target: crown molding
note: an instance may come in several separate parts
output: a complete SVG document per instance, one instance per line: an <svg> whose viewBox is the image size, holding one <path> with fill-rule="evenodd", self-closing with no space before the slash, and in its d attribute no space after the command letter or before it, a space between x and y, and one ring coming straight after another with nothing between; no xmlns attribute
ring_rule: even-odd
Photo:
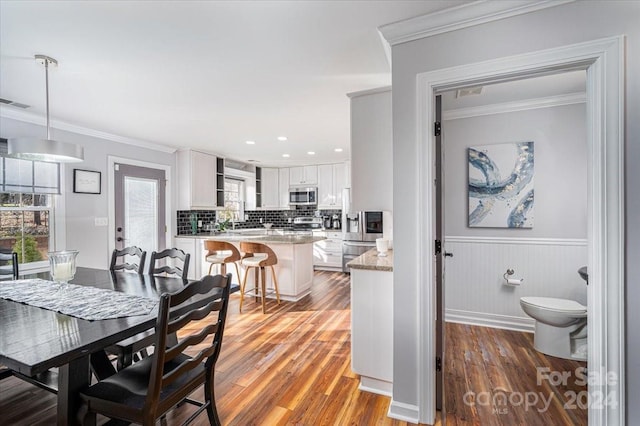
<svg viewBox="0 0 640 426"><path fill-rule="evenodd" d="M439 11L397 22L384 25L378 28L381 35L391 46L473 26L528 13L569 3L576 0L542 0L538 1L524 0L480 0Z"/></svg>
<svg viewBox="0 0 640 426"><path fill-rule="evenodd" d="M178 148L126 137L96 130L56 120L51 120L51 127L56 129L107 140L166 153L174 153ZM23 111L14 110L9 108L2 107L0 110L0 117L6 118L38 125L43 125L44 117L39 115Z"/></svg>
<svg viewBox="0 0 640 426"><path fill-rule="evenodd" d="M392 91L392 86L383 86L385 87L373 88L375 89L370 89L354 92L347 93L346 96L350 98L358 97L362 96L375 94L379 93L390 92Z"/></svg>
<svg viewBox="0 0 640 426"><path fill-rule="evenodd" d="M452 120L480 116L513 112L536 109L554 107L575 104L586 103L586 93L580 92L561 95L510 102L492 104L474 107L461 108L442 111L442 120Z"/></svg>

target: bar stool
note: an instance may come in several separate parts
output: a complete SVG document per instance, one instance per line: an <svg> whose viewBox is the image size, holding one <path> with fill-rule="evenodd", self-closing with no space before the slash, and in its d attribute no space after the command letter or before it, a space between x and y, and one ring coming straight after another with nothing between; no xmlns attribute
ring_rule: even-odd
<svg viewBox="0 0 640 426"><path fill-rule="evenodd" d="M226 263L233 263L235 267L239 283L240 281L240 275L237 263L235 263L241 259L241 255L238 249L232 244L226 241L204 240L204 247L207 251L205 259L210 265L208 274L211 275L212 269L214 265L220 265L220 275L226 275Z"/></svg>
<svg viewBox="0 0 640 426"><path fill-rule="evenodd" d="M270 266L271 268L272 276L277 303L280 304L278 285L274 267L272 266L278 263L277 257L271 248L264 244L253 242L240 242L240 249L244 254L241 261L241 265L246 267L244 278L240 289L241 297L239 309L241 313L244 298L246 283L250 268L255 268L254 273L255 284L254 289L256 298L260 292L261 298L263 315L266 311L265 301L266 289L266 276L265 267ZM258 275L258 268L260 271L260 275ZM258 284L260 280L260 289Z"/></svg>

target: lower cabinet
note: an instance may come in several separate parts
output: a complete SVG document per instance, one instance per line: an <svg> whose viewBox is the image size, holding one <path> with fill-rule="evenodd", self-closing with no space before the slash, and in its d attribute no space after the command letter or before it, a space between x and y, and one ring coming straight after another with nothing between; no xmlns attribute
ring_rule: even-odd
<svg viewBox="0 0 640 426"><path fill-rule="evenodd" d="M314 269L321 270L342 270L342 245L343 241L341 232L325 231L314 231L314 235L325 236L325 240L315 242L313 248L313 257Z"/></svg>
<svg viewBox="0 0 640 426"><path fill-rule="evenodd" d="M352 370L360 376L360 389L366 391L391 397L393 377L393 272L388 272L373 270L363 270L351 268L351 322Z"/></svg>

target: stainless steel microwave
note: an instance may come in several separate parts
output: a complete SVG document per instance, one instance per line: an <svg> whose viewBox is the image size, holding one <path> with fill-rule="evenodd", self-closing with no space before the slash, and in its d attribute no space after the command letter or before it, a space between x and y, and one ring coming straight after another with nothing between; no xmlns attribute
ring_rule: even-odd
<svg viewBox="0 0 640 426"><path fill-rule="evenodd" d="M305 188L297 188L293 187L289 189L289 205L317 205L317 188L313 187Z"/></svg>

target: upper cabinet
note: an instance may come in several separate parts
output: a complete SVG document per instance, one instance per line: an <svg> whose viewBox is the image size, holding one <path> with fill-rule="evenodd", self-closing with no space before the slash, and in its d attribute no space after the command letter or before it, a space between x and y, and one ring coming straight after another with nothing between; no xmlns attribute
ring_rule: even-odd
<svg viewBox="0 0 640 426"><path fill-rule="evenodd" d="M370 90L365 92L350 94L351 126L351 207L352 211L365 210L393 211L393 172L392 93L389 87L378 90Z"/></svg>
<svg viewBox="0 0 640 426"><path fill-rule="evenodd" d="M312 166L291 167L289 170L289 181L290 185L294 186L307 185L318 185L318 166Z"/></svg>
<svg viewBox="0 0 640 426"><path fill-rule="evenodd" d="M290 172L290 168L281 168L278 170L279 178L279 204L280 208L290 208L289 203L289 192Z"/></svg>
<svg viewBox="0 0 640 426"><path fill-rule="evenodd" d="M221 182L223 192L224 188L224 183L223 168L218 175L218 163L223 164L224 160L213 155L193 150L178 151L177 164L178 197L178 209L182 210L199 209L210 209L218 207L218 183Z"/></svg>
<svg viewBox="0 0 640 426"><path fill-rule="evenodd" d="M318 165L318 208L335 209L342 208L342 192L344 188L348 187L347 176L348 176L346 163L339 163L335 164Z"/></svg>
<svg viewBox="0 0 640 426"><path fill-rule="evenodd" d="M280 196L279 173L279 168L261 168L261 178L262 202L260 207L267 209L280 208Z"/></svg>

